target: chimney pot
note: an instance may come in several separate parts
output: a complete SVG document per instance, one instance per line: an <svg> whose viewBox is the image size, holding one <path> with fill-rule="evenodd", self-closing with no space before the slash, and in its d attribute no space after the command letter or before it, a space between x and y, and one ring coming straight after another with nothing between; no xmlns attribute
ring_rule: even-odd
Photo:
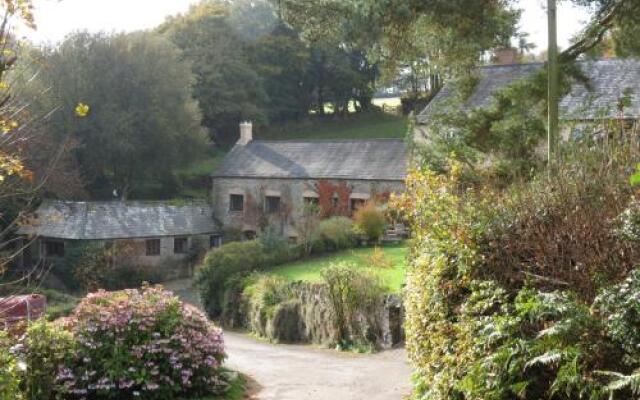
<svg viewBox="0 0 640 400"><path fill-rule="evenodd" d="M252 128L252 122L250 121L244 121L240 123L240 138L238 142L238 144L245 145L249 144L253 139Z"/></svg>

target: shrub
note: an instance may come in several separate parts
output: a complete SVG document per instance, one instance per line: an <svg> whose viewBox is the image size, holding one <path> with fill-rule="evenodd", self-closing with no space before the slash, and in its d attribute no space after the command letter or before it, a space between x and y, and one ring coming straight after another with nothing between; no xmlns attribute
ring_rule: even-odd
<svg viewBox="0 0 640 400"><path fill-rule="evenodd" d="M27 368L25 375L24 384L26 397L30 399L53 399L60 388L56 381L57 374L64 367L72 364L74 357L75 340L72 333L62 328L60 324L52 323L41 320L32 324L28 329L25 336L23 350L24 358Z"/></svg>
<svg viewBox="0 0 640 400"><path fill-rule="evenodd" d="M104 244L97 242L70 242L65 248L65 254L63 258L55 261L51 272L60 279L65 285L68 290L74 291L87 288L87 282L84 281L85 275L78 271L80 267L94 260L104 252ZM89 275L96 271L90 271ZM102 262L99 266L102 267Z"/></svg>
<svg viewBox="0 0 640 400"><path fill-rule="evenodd" d="M90 245L85 247L86 251L83 255L77 258L74 270L76 279L82 288L89 291L94 291L99 289L116 290L139 287L143 282L158 283L162 281L164 277L159 268L150 266L134 265L129 262L134 258L135 248L129 243L116 243L112 248L105 248L103 244Z"/></svg>
<svg viewBox="0 0 640 400"><path fill-rule="evenodd" d="M4 331L0 330L0 400L19 400L23 399L22 393L21 393L19 388L20 382L20 372L18 368L18 361L15 356L11 353L10 349L12 344Z"/></svg>
<svg viewBox="0 0 640 400"><path fill-rule="evenodd" d="M543 174L525 185L518 185L501 198L493 201L494 217L476 240L485 258L483 273L514 286L520 286L535 275L544 279L537 279L536 286L548 290L571 288L587 301L592 301L599 289L612 283L620 282L640 260L640 251L636 243L620 235L620 215L626 209L631 197L626 164L612 158L606 168L602 168L603 156L596 157L591 149L591 155L575 160L570 159L557 168L553 176Z"/></svg>
<svg viewBox="0 0 640 400"><path fill-rule="evenodd" d="M213 318L219 318L223 310L223 304L225 288L228 280L238 274L246 274L264 267L265 259L264 246L258 241L248 241L246 242L234 242L226 244L217 249L209 251L196 272L195 281L205 308L208 314Z"/></svg>
<svg viewBox="0 0 640 400"><path fill-rule="evenodd" d="M243 294L249 303L267 311L271 308L282 302L289 300L291 297L291 291L288 287L288 281L281 277L270 275L255 274L247 278L247 284L244 289Z"/></svg>
<svg viewBox="0 0 640 400"><path fill-rule="evenodd" d="M376 246L370 255L365 254L360 257L363 262L363 264L371 267L380 269L385 268L391 268L393 265L393 261L386 256L384 252L380 247Z"/></svg>
<svg viewBox="0 0 640 400"><path fill-rule="evenodd" d="M84 298L69 321L69 326L76 340L74 363L59 371L57 379L68 395L80 397L118 399L124 398L161 399L210 394L219 392L224 383L220 375L220 366L225 356L221 331L208 322L206 316L192 306L183 304L175 296L159 287L144 287L138 290L133 289L116 292L99 291Z"/></svg>
<svg viewBox="0 0 640 400"><path fill-rule="evenodd" d="M607 323L607 329L609 336L618 342L627 355L626 362L635 365L640 365L640 330L637 329L640 325L640 298L637 297L640 292L640 269L635 269L624 281L619 284L603 290L596 298L594 302L594 307L601 316L606 317Z"/></svg>
<svg viewBox="0 0 640 400"><path fill-rule="evenodd" d="M383 213L379 210L374 202L367 202L365 205L357 210L354 216L356 230L361 233L364 234L369 242L377 242L383 235L387 224Z"/></svg>
<svg viewBox="0 0 640 400"><path fill-rule="evenodd" d="M367 342L369 332L364 332L358 329L360 325L357 320L358 314L365 315L373 315L375 307L385 293L385 289L377 276L369 271L360 270L354 265L340 263L331 265L321 271L322 278L327 287L328 295L332 310L332 315L337 342L342 346L350 346L354 344Z"/></svg>
<svg viewBox="0 0 640 400"><path fill-rule="evenodd" d="M336 251L354 247L356 243L356 236L354 230L353 222L349 219L345 217L332 217L320 222L314 234L313 252Z"/></svg>
<svg viewBox="0 0 640 400"><path fill-rule="evenodd" d="M265 251L265 257L264 264L270 266L279 265L297 258L298 254L294 248L289 243L288 239L284 237L276 227L269 225L260 235L258 239Z"/></svg>
<svg viewBox="0 0 640 400"><path fill-rule="evenodd" d="M161 270L166 267L162 265L158 266L122 264L117 264L110 267L103 265L106 270L101 279L94 288L94 290L98 288L109 290L117 290L140 287L143 283L158 284L165 280L165 273Z"/></svg>
<svg viewBox="0 0 640 400"><path fill-rule="evenodd" d="M409 356L416 366L416 396L426 400L473 399L624 399L633 397L635 382L640 382L640 351L636 344L637 310L635 274L627 284L618 285L640 261L637 244L629 238L636 231L624 227L635 219L620 215L629 202L631 191L627 181L628 154L588 148L579 159L566 158L554 171L503 191L477 180L471 188L461 182L464 172L460 163L450 162L444 175L427 170L410 172L406 182L407 194L393 201L411 221L413 239L405 294L407 345Z"/></svg>
<svg viewBox="0 0 640 400"><path fill-rule="evenodd" d="M46 298L47 303L46 312L46 316L47 320L52 321L56 319L70 315L79 301L77 297L51 289L34 289L29 292L43 294Z"/></svg>
<svg viewBox="0 0 640 400"><path fill-rule="evenodd" d="M312 203L304 204L304 205L301 211L301 215L297 224L296 225L296 229L299 236L299 241L301 249L301 253L307 257L313 251L314 234L320 221L320 213L321 211L318 205Z"/></svg>
<svg viewBox="0 0 640 400"><path fill-rule="evenodd" d="M247 278L242 295L248 306L248 328L252 331L264 337L274 338L272 332L269 332L271 322L273 322L276 312L281 305L292 299L292 293L288 282L283 278L270 275L265 275L255 274Z"/></svg>

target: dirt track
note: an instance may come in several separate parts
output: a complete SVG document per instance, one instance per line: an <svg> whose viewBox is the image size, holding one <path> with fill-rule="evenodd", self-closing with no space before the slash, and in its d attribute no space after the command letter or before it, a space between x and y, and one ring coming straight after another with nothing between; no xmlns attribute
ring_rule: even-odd
<svg viewBox="0 0 640 400"><path fill-rule="evenodd" d="M225 342L229 357L227 365L231 368L239 371L255 380L260 385L253 398L263 400L400 400L410 392L410 369L406 362L406 355L403 349L397 349L376 354L361 355L298 345L274 345L258 341L244 334L225 332Z"/></svg>

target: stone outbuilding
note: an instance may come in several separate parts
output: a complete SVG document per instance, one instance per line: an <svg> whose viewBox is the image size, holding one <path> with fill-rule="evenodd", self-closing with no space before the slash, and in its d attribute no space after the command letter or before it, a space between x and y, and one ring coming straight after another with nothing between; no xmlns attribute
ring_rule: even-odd
<svg viewBox="0 0 640 400"><path fill-rule="evenodd" d="M22 265L29 266L39 262L60 260L74 243L100 242L107 248L116 248L115 262L121 262L130 265L165 268L168 275L185 275L186 269L190 268L196 253L221 245L221 232L218 224L213 217L213 208L205 203L193 202L182 204L175 204L164 202L138 201L116 201L88 202L56 201L48 200L43 202L31 216L18 229L17 233L22 236L25 248L22 255Z"/></svg>
<svg viewBox="0 0 640 400"><path fill-rule="evenodd" d="M335 188L335 193L331 201L347 215L372 198L402 191L407 171L408 149L403 140L394 139L334 140L253 140L251 123L242 123L241 128L241 138L212 176L211 202L216 219L222 223L224 229L244 232L245 237L252 237L267 226L276 226L283 235L293 242L299 237L299 228L305 205L321 201L321 188Z"/></svg>
<svg viewBox="0 0 640 400"><path fill-rule="evenodd" d="M580 136L586 127L609 121L622 122L627 131L638 133L640 116L640 60L632 58L621 58L617 59L591 60L578 61L577 66L586 80L582 82L575 82L568 93L560 100L561 133L564 140ZM456 112L469 112L475 109L491 107L495 100L495 94L520 80L530 77L544 68L544 63L526 63L524 64L494 65L480 67L476 69L477 82L473 90L463 102L456 101L457 95L454 84L447 84L440 91L416 118L415 139L419 141L429 138L429 122L439 113L452 109Z"/></svg>

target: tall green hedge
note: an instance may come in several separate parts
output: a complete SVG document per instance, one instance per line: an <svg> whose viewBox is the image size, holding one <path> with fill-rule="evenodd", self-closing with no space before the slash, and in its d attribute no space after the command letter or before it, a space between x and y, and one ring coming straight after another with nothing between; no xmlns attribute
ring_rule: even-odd
<svg viewBox="0 0 640 400"><path fill-rule="evenodd" d="M636 310L640 313L640 276L634 269L640 262L637 240L621 233L636 230L624 224L634 220L625 211L633 197L628 181L628 167L637 156L624 151L613 153L591 148L573 160L568 160L554 172L504 190L489 186L469 188L460 181L465 172L460 164L450 163L446 175L423 170L411 172L407 180L407 195L394 201L412 222L413 236L405 297L408 354L416 368L415 398L423 400L584 399L595 400L637 398L640 393L640 350L635 332L639 328Z"/></svg>
<svg viewBox="0 0 640 400"><path fill-rule="evenodd" d="M207 253L202 263L196 271L195 278L205 309L211 318L219 318L222 313L223 298L226 284L233 276L246 273L263 268L265 264L266 256L263 245L257 240L242 242L231 242Z"/></svg>

